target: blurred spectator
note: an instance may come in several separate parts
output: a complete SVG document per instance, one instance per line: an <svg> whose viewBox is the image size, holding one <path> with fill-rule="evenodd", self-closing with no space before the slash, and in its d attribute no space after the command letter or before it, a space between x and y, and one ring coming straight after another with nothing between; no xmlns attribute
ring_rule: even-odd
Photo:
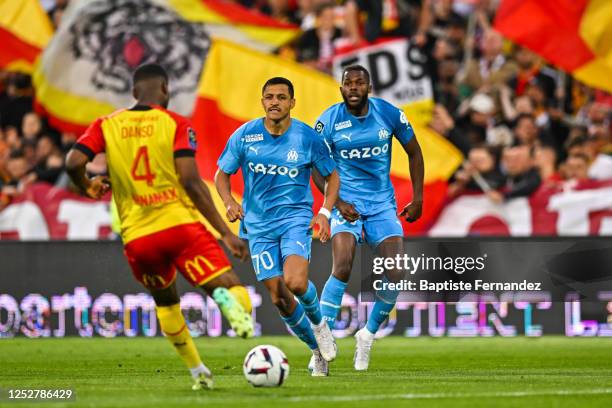
<svg viewBox="0 0 612 408"><path fill-rule="evenodd" d="M4 139L10 149L14 150L21 149L22 145L22 141L16 128L11 126L12 127L6 127L4 131L5 139Z"/></svg>
<svg viewBox="0 0 612 408"><path fill-rule="evenodd" d="M556 87L553 71L544 67L540 58L534 53L527 48L518 46L515 51L514 58L518 67L518 71L509 79L508 83L513 90L516 96L522 96L525 92L528 84L535 82L540 83L545 94L548 99L553 99Z"/></svg>
<svg viewBox="0 0 612 408"><path fill-rule="evenodd" d="M0 115L0 127L5 128L12 126L20 130L23 118L27 113L33 111L33 90L30 77L20 73L11 73L7 81L6 93L7 97L5 103L1 108Z"/></svg>
<svg viewBox="0 0 612 408"><path fill-rule="evenodd" d="M42 131L42 123L40 118L37 114L33 112L28 112L23 118L21 129L22 136L25 140L36 141L40 135Z"/></svg>
<svg viewBox="0 0 612 408"><path fill-rule="evenodd" d="M583 128L577 127L571 130L569 139L565 145L567 156L578 155L584 155L589 158L589 162L592 162L595 158L595 153L592 149L592 147L588 140L588 136L585 129L583 134Z"/></svg>
<svg viewBox="0 0 612 408"><path fill-rule="evenodd" d="M583 154L576 154L568 157L565 163L564 168L565 178L568 180L577 180L577 181L589 179L589 157Z"/></svg>
<svg viewBox="0 0 612 408"><path fill-rule="evenodd" d="M298 42L297 51L297 60L307 65L325 72L331 73L332 60L334 53L334 41L342 36L342 31L334 25L334 5L331 3L325 3L317 7L316 11L317 19L316 28L313 28L303 33Z"/></svg>
<svg viewBox="0 0 612 408"><path fill-rule="evenodd" d="M556 182L561 180L561 176L557 170L557 154L555 149L549 146L537 146L535 149L535 165L540 174L540 177L543 182Z"/></svg>
<svg viewBox="0 0 612 408"><path fill-rule="evenodd" d="M508 199L520 197L526 197L535 192L541 183L541 178L539 173L534 164L534 149L524 146L517 146L504 149L502 156L502 170L506 175L506 181L503 192L492 190L486 193L493 202L500 203Z"/></svg>
<svg viewBox="0 0 612 408"><path fill-rule="evenodd" d="M471 99L465 101L459 109L459 118L456 125L449 134L449 140L455 144L461 151L468 152L472 146L487 142L492 145L510 145L512 142L512 135L508 129L497 127L495 120L496 107L492 98L484 93L479 93L474 95Z"/></svg>
<svg viewBox="0 0 612 408"><path fill-rule="evenodd" d="M497 189L503 186L505 182L505 178L498 168L496 154L491 147L484 145L480 145L471 149L468 156L468 160L464 163L461 169L455 173L454 180L449 187L448 195L454 196L466 190L479 191L486 191L489 189Z"/></svg>
<svg viewBox="0 0 612 408"><path fill-rule="evenodd" d="M297 17L300 21L300 27L304 32L316 26L316 11L317 5L324 0L298 0L298 6Z"/></svg>
<svg viewBox="0 0 612 408"><path fill-rule="evenodd" d="M21 153L22 152L16 150L11 152L8 158L4 175L0 180L0 210L7 206L20 191L20 184L28 172L29 166L27 162Z"/></svg>
<svg viewBox="0 0 612 408"><path fill-rule="evenodd" d="M517 71L517 67L515 63L506 59L502 53L503 39L499 33L493 30L487 30L484 34L480 48L482 56L478 59L473 59L468 62L460 84L463 90L462 93L468 95L478 91L488 91L508 81Z"/></svg>
<svg viewBox="0 0 612 408"><path fill-rule="evenodd" d="M55 143L51 137L44 136L40 138L36 147L36 163L32 171L28 174L27 181L30 182L40 181L55 184L63 170L64 161L64 157L59 147Z"/></svg>
<svg viewBox="0 0 612 408"><path fill-rule="evenodd" d="M535 119L532 115L528 114L520 114L516 120L514 130L515 140L516 144L520 145L524 145L532 148L540 143L539 136L539 130L535 123Z"/></svg>
<svg viewBox="0 0 612 408"><path fill-rule="evenodd" d="M604 152L605 148L610 142L610 131L609 127L601 125L593 125L589 128L588 147L594 159L589 168L588 174L590 178L602 180L605 179L612 179L612 157Z"/></svg>
<svg viewBox="0 0 612 408"><path fill-rule="evenodd" d="M295 10L292 10L289 3L289 0L268 0L258 7L260 11L279 21L287 23L295 24L300 25L296 15Z"/></svg>

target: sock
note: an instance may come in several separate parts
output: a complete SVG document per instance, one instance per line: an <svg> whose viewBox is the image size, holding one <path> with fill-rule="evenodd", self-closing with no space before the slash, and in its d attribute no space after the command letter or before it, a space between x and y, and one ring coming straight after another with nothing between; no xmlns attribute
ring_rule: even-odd
<svg viewBox="0 0 612 408"><path fill-rule="evenodd" d="M308 318L313 324L318 325L321 323L322 317L319 301L317 295L317 291L315 285L309 280L307 291L302 295L297 297L305 312Z"/></svg>
<svg viewBox="0 0 612 408"><path fill-rule="evenodd" d="M303 306L298 302L292 314L287 317L281 316L285 322L297 336L301 340L308 345L311 350L317 349L318 345L311 327L309 319L306 316Z"/></svg>
<svg viewBox="0 0 612 408"><path fill-rule="evenodd" d="M188 368L191 369L199 367L202 363L201 359L190 334L180 308L180 303L170 306L158 306L156 309L162 332L164 333Z"/></svg>
<svg viewBox="0 0 612 408"><path fill-rule="evenodd" d="M398 291L386 290L376 291L376 300L372 311L368 319L366 327L370 333L375 334L383 322L385 321L395 305L398 294Z"/></svg>
<svg viewBox="0 0 612 408"><path fill-rule="evenodd" d="M205 368L204 364L200 364L199 366L192 368L189 369L193 378L198 378L200 373L206 373L207 371L206 366Z"/></svg>
<svg viewBox="0 0 612 408"><path fill-rule="evenodd" d="M233 295L237 302L241 304L244 309L247 313L252 313L252 304L247 289L243 286L237 285L229 288L229 292Z"/></svg>
<svg viewBox="0 0 612 408"><path fill-rule="evenodd" d="M330 328L333 329L335 324L338 313L341 307L342 298L348 283L343 282L332 275L330 275L323 289L321 297L321 310L323 317L327 322Z"/></svg>

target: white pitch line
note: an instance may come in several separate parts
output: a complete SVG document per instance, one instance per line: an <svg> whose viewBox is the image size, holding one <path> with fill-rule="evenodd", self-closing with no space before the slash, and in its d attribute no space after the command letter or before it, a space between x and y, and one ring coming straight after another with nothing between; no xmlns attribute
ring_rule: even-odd
<svg viewBox="0 0 612 408"><path fill-rule="evenodd" d="M403 400L426 399L468 398L481 398L516 397L549 396L595 395L608 394L612 394L612 388L603 388L601 389L567 390L533 391L485 392L486 393L409 393L405 394L373 395L335 396L313 396L291 397L284 400L289 402L320 401L346 402L355 401L380 400L393 400L398 399Z"/></svg>

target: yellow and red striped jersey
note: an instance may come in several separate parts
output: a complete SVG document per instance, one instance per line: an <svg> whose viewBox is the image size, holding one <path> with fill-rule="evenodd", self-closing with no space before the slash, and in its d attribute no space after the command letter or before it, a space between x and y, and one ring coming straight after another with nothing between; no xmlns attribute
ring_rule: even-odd
<svg viewBox="0 0 612 408"><path fill-rule="evenodd" d="M186 118L158 106L138 105L130 109L123 109L96 120L78 140L75 148L93 158L96 154L105 152L112 188L113 197L117 205L121 226L121 233L124 243L177 225L200 222L201 216L184 190L179 180L174 161L176 157L195 156L196 144L195 133Z"/></svg>

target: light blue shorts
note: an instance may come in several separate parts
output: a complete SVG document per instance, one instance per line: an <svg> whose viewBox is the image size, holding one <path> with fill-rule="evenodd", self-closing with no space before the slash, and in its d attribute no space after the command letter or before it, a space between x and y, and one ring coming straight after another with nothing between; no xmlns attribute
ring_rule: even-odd
<svg viewBox="0 0 612 408"><path fill-rule="evenodd" d="M403 237L404 233L401 223L397 217L395 208L389 208L373 215L362 216L354 222L349 222L344 219L338 210L334 208L331 219L331 233L332 237L341 232L349 232L355 236L357 243L361 244L365 242L374 248L387 238L395 236Z"/></svg>
<svg viewBox="0 0 612 408"><path fill-rule="evenodd" d="M309 260L311 254L312 232L308 227L308 224L293 226L277 236L275 235L269 235L253 237L249 238L249 247L253 265L258 282L283 275L283 265L286 258L291 255L297 255Z"/></svg>

